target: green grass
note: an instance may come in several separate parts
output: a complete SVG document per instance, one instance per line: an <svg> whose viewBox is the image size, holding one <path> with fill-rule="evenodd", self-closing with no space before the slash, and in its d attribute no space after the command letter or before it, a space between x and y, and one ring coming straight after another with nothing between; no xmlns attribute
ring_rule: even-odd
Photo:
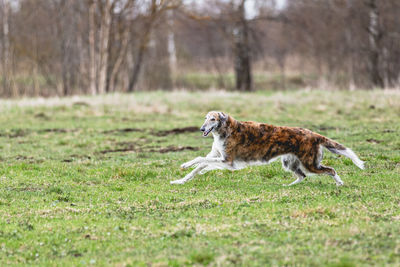
<svg viewBox="0 0 400 267"><path fill-rule="evenodd" d="M314 266L400 266L400 92L379 91L351 92L296 91L284 93L259 92L251 94L212 92L202 93L160 92L61 99L50 99L43 103L40 99L0 100L0 265L27 265L166 266L197 265L225 266L229 265L256 266L277 265ZM334 167L345 182L345 186L337 188L333 180L325 176L313 176L296 186L288 188L281 185L295 180L290 173L284 172L279 163L236 171L214 171L198 177L185 185L173 186L168 182L182 177L188 172L179 169L180 164L209 151L213 139L202 138L200 132L164 135L161 131L179 127L200 126L206 112L212 109L224 110L240 120L254 120L281 125L306 127L332 138L353 149L368 165L363 172L346 159L326 152L324 163ZM186 146L199 149L162 153L168 149Z"/></svg>

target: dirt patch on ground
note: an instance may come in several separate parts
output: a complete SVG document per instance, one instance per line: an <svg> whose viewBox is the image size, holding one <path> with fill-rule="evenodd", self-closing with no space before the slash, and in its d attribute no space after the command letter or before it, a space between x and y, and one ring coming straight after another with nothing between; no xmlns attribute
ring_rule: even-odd
<svg viewBox="0 0 400 267"><path fill-rule="evenodd" d="M110 149L103 150L99 152L102 154L110 153L121 152L142 152L142 151L139 147L138 149L134 147L128 147L124 148Z"/></svg>
<svg viewBox="0 0 400 267"><path fill-rule="evenodd" d="M77 131L75 130L59 128L50 128L48 129L44 129L38 130L38 133L64 133Z"/></svg>
<svg viewBox="0 0 400 267"><path fill-rule="evenodd" d="M157 149L159 150L150 150L150 152L166 153L171 152L178 152L186 150L196 151L200 149L198 147L186 146L168 146L168 147Z"/></svg>
<svg viewBox="0 0 400 267"><path fill-rule="evenodd" d="M50 117L46 114L42 112L38 112L40 113L37 113L33 116L36 118L47 120L50 120Z"/></svg>
<svg viewBox="0 0 400 267"><path fill-rule="evenodd" d="M331 126L330 126L322 126L318 127L318 130L321 131L335 130L339 128Z"/></svg>
<svg viewBox="0 0 400 267"><path fill-rule="evenodd" d="M152 135L160 137L171 135L182 134L182 133L195 132L199 131L199 127L195 126L188 126L190 127L174 128L170 130L162 130L158 131L153 129L147 129L131 128L127 128L108 130L102 132L102 133L107 134L121 133L138 132L147 132Z"/></svg>
<svg viewBox="0 0 400 267"><path fill-rule="evenodd" d="M93 157L86 155L81 155L73 154L68 157L70 158L63 159L62 162L72 162L76 160L89 160Z"/></svg>
<svg viewBox="0 0 400 267"><path fill-rule="evenodd" d="M12 129L5 131L0 131L0 137L14 138L23 137L35 132L39 134L48 133L62 133L75 132L79 130L80 129L72 129L54 128L49 128L45 129L34 130L30 129Z"/></svg>
<svg viewBox="0 0 400 267"><path fill-rule="evenodd" d="M311 127L307 127L307 124L304 128L312 129L314 131L327 131L340 129L337 127L326 125L317 125L313 124L311 125L309 126Z"/></svg>
<svg viewBox="0 0 400 267"><path fill-rule="evenodd" d="M44 162L44 159L40 158L35 158L31 156L19 155L15 156L14 158L10 158L10 159L14 159L18 161L21 161L29 163L40 163Z"/></svg>
<svg viewBox="0 0 400 267"><path fill-rule="evenodd" d="M374 143L378 144L382 142L381 140L377 140L377 139L372 138L370 139L365 140L370 143Z"/></svg>
<svg viewBox="0 0 400 267"><path fill-rule="evenodd" d="M0 137L4 137L13 138L23 137L29 134L31 131L27 129L12 129L9 131L4 131L0 132Z"/></svg>
<svg viewBox="0 0 400 267"><path fill-rule="evenodd" d="M142 147L136 144L132 143L128 143L127 146L119 148L102 150L103 151L98 151L102 154L112 153L123 152L135 152L139 153L150 152L163 153L174 152L178 152L187 150L196 151L200 149L198 147L186 146L176 146L158 147L152 146Z"/></svg>
<svg viewBox="0 0 400 267"><path fill-rule="evenodd" d="M123 128L121 129L116 129L104 131L102 133L108 134L111 133L120 133L137 132L144 132L145 130L137 128Z"/></svg>
<svg viewBox="0 0 400 267"><path fill-rule="evenodd" d="M386 133L392 133L396 132L396 131L388 129L386 129L381 132Z"/></svg>
<svg viewBox="0 0 400 267"><path fill-rule="evenodd" d="M175 134L180 134L190 132L195 132L199 131L199 127L195 126L188 126L190 127L176 128L170 130L156 131L152 133L153 135L160 136L165 136Z"/></svg>

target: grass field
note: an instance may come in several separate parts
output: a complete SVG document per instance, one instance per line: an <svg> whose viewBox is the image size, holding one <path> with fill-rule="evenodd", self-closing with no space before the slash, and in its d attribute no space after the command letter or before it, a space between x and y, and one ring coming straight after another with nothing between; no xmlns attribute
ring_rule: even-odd
<svg viewBox="0 0 400 267"><path fill-rule="evenodd" d="M247 266L285 265L308 266L400 266L400 92L385 91L347 92L297 91L296 92L239 94L218 92L198 93L175 92L169 93L160 92L44 100L38 99L0 100L0 265L74 266L78 265L153 266L207 265L216 266L238 265ZM367 170L361 171L350 160L326 152L324 163L335 168L346 184L338 189L330 177L314 176L293 187L281 186L294 180L290 173L284 172L279 163L236 171L212 171L184 185L170 185L169 181L183 177L188 171L179 170L180 164L209 151L213 138L202 138L196 127L201 126L205 113L213 109L226 111L240 120L255 120L274 124L305 127L330 137L353 149L367 163Z"/></svg>

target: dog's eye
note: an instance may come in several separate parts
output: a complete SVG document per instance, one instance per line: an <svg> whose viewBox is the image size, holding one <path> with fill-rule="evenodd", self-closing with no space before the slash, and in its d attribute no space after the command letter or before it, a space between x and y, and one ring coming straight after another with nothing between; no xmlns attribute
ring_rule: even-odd
<svg viewBox="0 0 400 267"><path fill-rule="evenodd" d="M215 121L215 118L212 118L211 121Z"/></svg>

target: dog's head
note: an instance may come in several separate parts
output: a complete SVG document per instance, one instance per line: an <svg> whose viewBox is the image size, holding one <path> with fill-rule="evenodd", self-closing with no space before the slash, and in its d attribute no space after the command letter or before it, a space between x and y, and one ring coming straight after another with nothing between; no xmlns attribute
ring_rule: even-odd
<svg viewBox="0 0 400 267"><path fill-rule="evenodd" d="M228 118L228 115L224 114L223 112L211 111L206 115L204 123L200 129L203 133L203 136L206 137L209 133L213 131L217 131L220 127L224 126Z"/></svg>

